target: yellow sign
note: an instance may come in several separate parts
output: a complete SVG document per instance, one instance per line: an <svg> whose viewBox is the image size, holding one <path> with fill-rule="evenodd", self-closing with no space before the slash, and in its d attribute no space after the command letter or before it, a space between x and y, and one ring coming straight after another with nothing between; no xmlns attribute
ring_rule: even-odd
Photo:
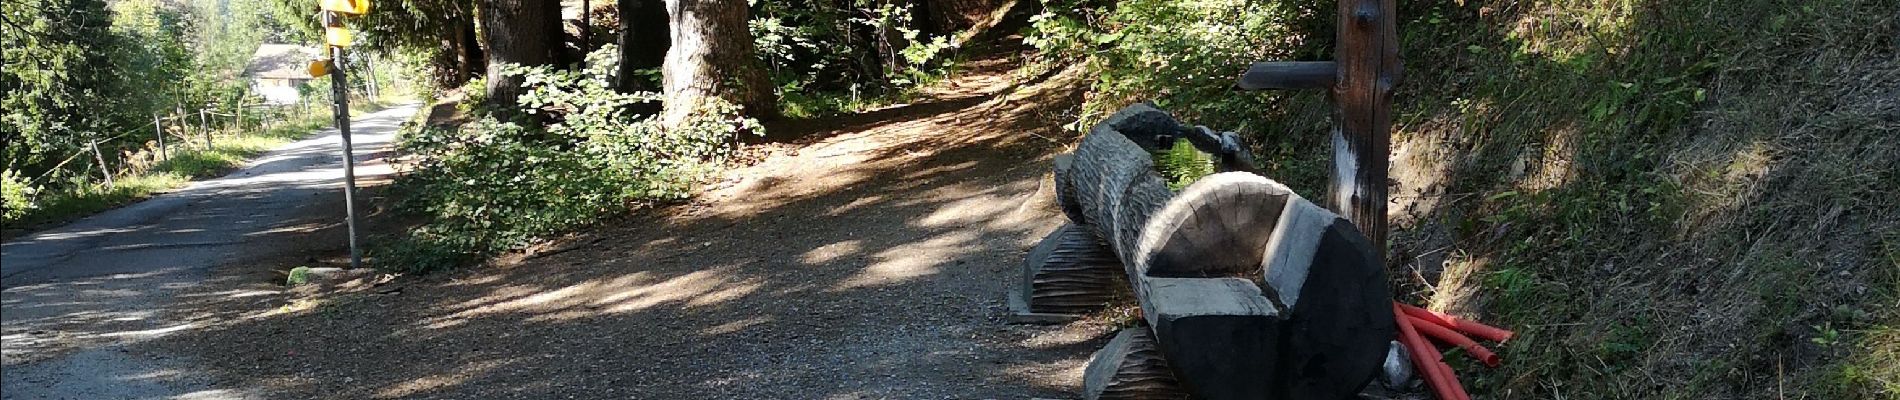
<svg viewBox="0 0 1900 400"><path fill-rule="evenodd" d="M344 47L350 47L353 42L353 34L347 28L335 27L325 27L325 35L326 43L333 46Z"/></svg>
<svg viewBox="0 0 1900 400"><path fill-rule="evenodd" d="M322 9L339 13L351 15L361 15L366 14L370 7L369 0L319 0L319 4Z"/></svg>
<svg viewBox="0 0 1900 400"><path fill-rule="evenodd" d="M316 59L310 61L308 68L309 73L312 78L322 77L329 74L330 66L330 59Z"/></svg>

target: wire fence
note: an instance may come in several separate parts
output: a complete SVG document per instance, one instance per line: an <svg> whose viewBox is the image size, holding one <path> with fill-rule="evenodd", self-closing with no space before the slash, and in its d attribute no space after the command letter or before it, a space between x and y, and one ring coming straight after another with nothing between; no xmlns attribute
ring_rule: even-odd
<svg viewBox="0 0 1900 400"><path fill-rule="evenodd" d="M115 172L100 146L142 136L151 137L150 141L137 142L126 155L110 157L121 166L120 171L151 166L131 167L139 164L140 159L149 155L152 165L169 161L173 152L171 142L191 147L193 134L203 140L196 146L201 152L215 149L215 136L231 134L233 130L241 131L253 129L263 131L274 129L296 118L307 117L312 111L308 101L295 104L240 104L233 108L237 112L221 112L222 107L207 105L196 110L198 124L194 126L189 115L179 106L171 116L154 115L151 128L126 129L105 137L90 137L80 146L51 167L20 184L29 187L36 187L57 176L90 177L96 167L101 180L109 186L113 185ZM66 167L90 154L97 164L71 168ZM254 113L244 113L249 109L259 110ZM214 121L212 117L218 117L223 121ZM117 148L127 148L122 144Z"/></svg>

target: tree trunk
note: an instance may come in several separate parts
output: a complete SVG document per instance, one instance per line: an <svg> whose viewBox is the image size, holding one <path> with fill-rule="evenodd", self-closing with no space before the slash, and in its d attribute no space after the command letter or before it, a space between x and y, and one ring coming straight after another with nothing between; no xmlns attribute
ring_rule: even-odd
<svg viewBox="0 0 1900 400"><path fill-rule="evenodd" d="M498 72L505 63L527 66L559 65L561 61L559 53L564 46L559 2L555 0L483 0L483 29L489 45L487 69L487 87L490 102L506 110L515 109L515 101L525 90L522 86L524 79L519 76L504 76Z"/></svg>
<svg viewBox="0 0 1900 400"><path fill-rule="evenodd" d="M661 90L659 83L637 73L641 70L659 68L663 66L670 43L666 5L659 0L618 0L620 63L617 73L617 90L623 93Z"/></svg>
<svg viewBox="0 0 1900 400"><path fill-rule="evenodd" d="M473 29L471 22L464 20L458 20L454 26L454 31L451 39L454 52L456 66L452 76L451 86L458 87L462 85L472 78L474 66L477 64L471 47L476 45L473 39Z"/></svg>
<svg viewBox="0 0 1900 400"><path fill-rule="evenodd" d="M742 105L746 114L755 118L768 119L776 115L776 100L761 64L755 55L754 40L747 25L749 12L747 2L740 0L665 0L671 27L671 45L666 54L663 69L663 83L666 101L662 122L669 127L678 127L701 106L714 98L720 98Z"/></svg>

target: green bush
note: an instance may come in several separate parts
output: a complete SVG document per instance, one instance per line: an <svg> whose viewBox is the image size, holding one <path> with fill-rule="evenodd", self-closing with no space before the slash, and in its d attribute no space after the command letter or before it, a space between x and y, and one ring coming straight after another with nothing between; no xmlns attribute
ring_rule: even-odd
<svg viewBox="0 0 1900 400"><path fill-rule="evenodd" d="M1305 191L1317 190L1324 178L1323 157L1314 157L1314 149L1325 148L1324 112L1301 113L1286 104L1314 103L1316 92L1241 92L1231 89L1236 78L1254 61L1318 58L1315 47L1326 42L1300 40L1331 21L1330 4L1257 0L1129 0L1103 4L1091 1L1044 0L1044 12L1032 17L1025 41L1041 50L1048 62L1083 63L1093 79L1083 104L1081 117L1072 128L1079 130L1124 107L1142 101L1150 101L1188 123L1232 131L1254 138L1255 153L1267 175Z"/></svg>
<svg viewBox="0 0 1900 400"><path fill-rule="evenodd" d="M31 195L35 189L29 186L25 180L21 177L19 172L12 170L0 171L0 205L4 205L4 220L10 222L15 221L24 216L34 206L30 200Z"/></svg>
<svg viewBox="0 0 1900 400"><path fill-rule="evenodd" d="M611 46L593 53L585 70L509 67L505 73L522 75L532 88L517 100L526 113L544 114L557 121L540 128L485 116L456 129L412 128L404 131L398 149L420 157L416 171L399 180L400 210L429 217L430 221L409 231L406 238L384 249L384 268L401 271L422 271L455 266L519 247L543 237L592 222L602 216L627 209L629 202L669 201L688 197L692 185L725 160L737 135L764 131L756 121L740 117L740 106L717 100L680 128L663 130L655 118L628 113L625 106L658 98L656 94L617 94L609 84L616 51Z"/></svg>

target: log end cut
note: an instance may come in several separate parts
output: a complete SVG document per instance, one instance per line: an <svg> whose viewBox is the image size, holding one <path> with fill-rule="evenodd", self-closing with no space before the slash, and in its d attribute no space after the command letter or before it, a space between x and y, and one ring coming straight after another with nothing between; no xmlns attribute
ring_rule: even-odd
<svg viewBox="0 0 1900 400"><path fill-rule="evenodd" d="M1281 332L1283 364L1281 378L1288 383L1289 398L1343 398L1359 391L1381 367L1396 329L1384 267L1369 242L1351 222L1303 199L1295 198L1288 202L1269 245L1264 276L1272 295L1285 314Z"/></svg>

